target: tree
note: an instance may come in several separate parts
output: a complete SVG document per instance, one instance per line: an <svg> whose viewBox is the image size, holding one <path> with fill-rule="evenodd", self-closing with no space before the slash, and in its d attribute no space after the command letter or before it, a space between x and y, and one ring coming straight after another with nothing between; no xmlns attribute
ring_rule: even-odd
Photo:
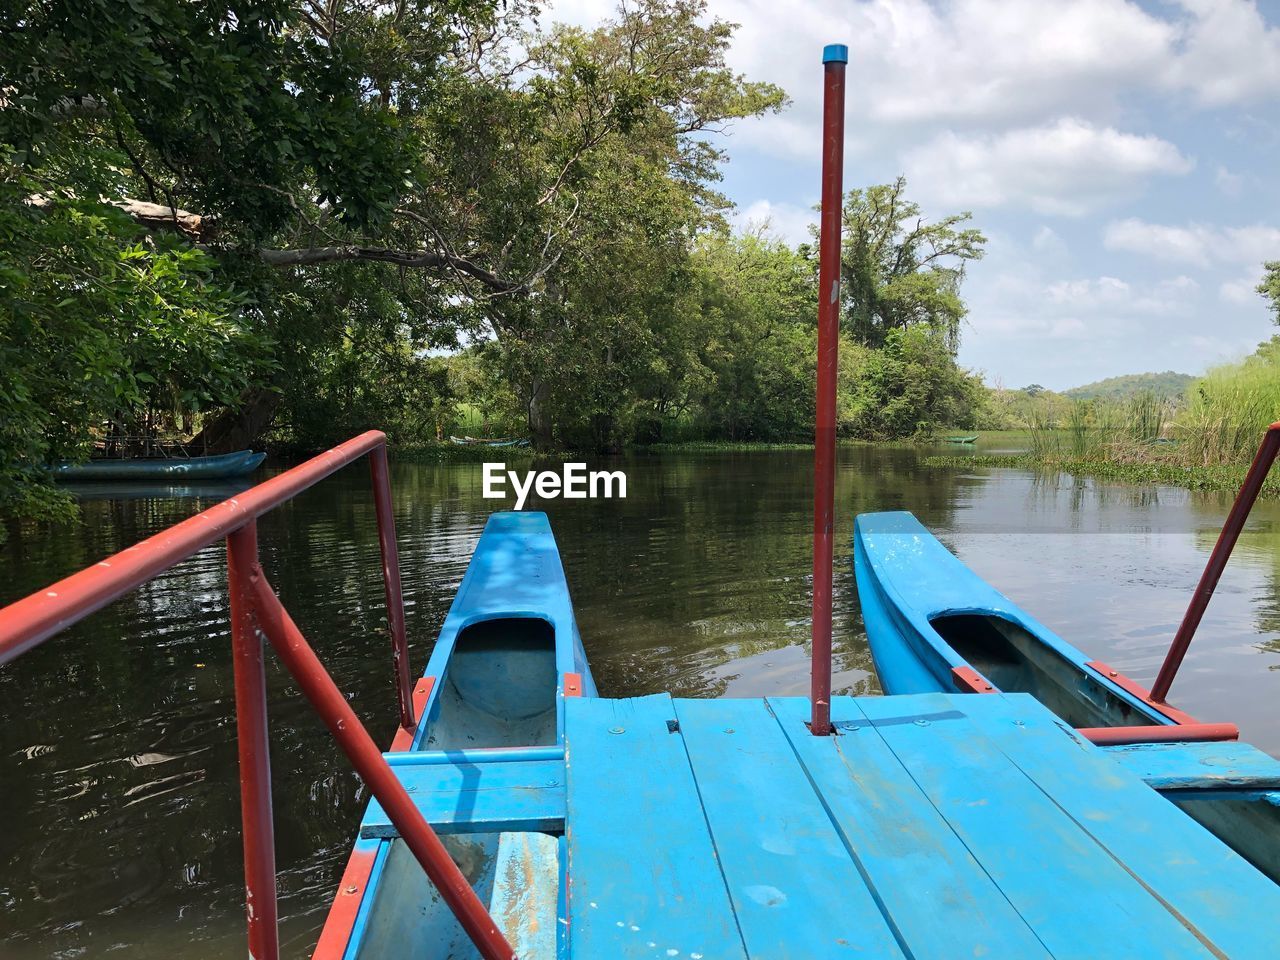
<svg viewBox="0 0 1280 960"><path fill-rule="evenodd" d="M688 306L696 333L687 339L694 347L698 370L703 374L689 383L694 416L710 436L731 440L786 441L805 440L811 435L814 409L816 339L814 278L808 263L787 245L760 232L733 236L714 232L703 237L694 250L695 292Z"/></svg>
<svg viewBox="0 0 1280 960"><path fill-rule="evenodd" d="M64 198L37 208L22 201L38 186L0 153L0 229L0 500L0 509L27 515L65 515L70 503L44 485L46 463L86 456L92 429L109 423L123 433L142 433L152 422L233 402L255 371L268 365L268 343L242 309L241 299L213 280L213 259L183 243L165 238L154 244L139 243L135 226L123 212L91 200Z"/></svg>
<svg viewBox="0 0 1280 960"><path fill-rule="evenodd" d="M864 439L889 440L929 434L942 427L971 428L986 391L980 378L956 366L945 342L943 332L924 326L890 330L881 349L871 349L859 344L843 345L838 429Z"/></svg>
<svg viewBox="0 0 1280 960"><path fill-rule="evenodd" d="M1271 261L1264 264L1264 268L1267 272L1263 280L1257 288L1257 292L1267 299L1275 322L1280 326L1280 261Z"/></svg>
<svg viewBox="0 0 1280 960"><path fill-rule="evenodd" d="M419 378L424 352L496 335L503 364L541 438L551 436L550 408L567 419L593 419L604 431L635 399L628 386L653 360L652 320L679 294L690 238L726 205L712 188L722 154L709 137L724 121L779 107L782 91L743 80L723 63L732 25L707 17L699 0L643 0L597 31L539 30L522 0L394 0L153 2L121 6L106 0L27 0L0 10L0 147L6 219L95 251L60 281L63 298L111 279L117 260L182 274L169 307L231 324L227 356L203 347L179 363L200 386L175 393L183 420L204 414L203 438L215 448L256 443L281 408L288 428L316 443L384 409L394 378ZM44 420L45 445L0 450L0 472L34 479L47 456L84 454L97 421L79 414ZM80 356L84 328L48 326L64 358ZM345 396L365 398L344 417L310 416L307 410ZM158 391L120 394L119 417L137 420L135 406L158 403ZM37 260L14 255L4 262L11 287L25 283ZM76 408L79 381L69 376L66 398L45 397L51 408ZM148 305L130 302L116 315L141 324ZM558 379L547 375L562 354L574 361ZM147 291L116 288L122 298L147 298ZM40 393L15 380L12 396ZM449 395L419 400L436 409ZM141 343L128 325L117 336Z"/></svg>
<svg viewBox="0 0 1280 960"><path fill-rule="evenodd" d="M981 259L986 238L975 228L963 226L972 218L969 212L951 215L929 224L922 215L918 205L904 198L906 180L900 176L894 183L850 191L845 201L842 282L846 329L859 343L876 348L886 344L889 332L923 325L939 333L946 348L953 354L958 346L960 324L967 310L959 294L966 262Z"/></svg>

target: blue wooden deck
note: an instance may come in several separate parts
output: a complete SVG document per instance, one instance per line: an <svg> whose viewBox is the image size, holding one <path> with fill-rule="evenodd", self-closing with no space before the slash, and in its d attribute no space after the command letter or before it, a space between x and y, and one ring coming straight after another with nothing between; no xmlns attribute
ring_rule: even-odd
<svg viewBox="0 0 1280 960"><path fill-rule="evenodd" d="M568 954L575 958L686 958L700 960L866 957L953 960L961 958L1273 958L1280 955L1280 889L1147 785L1138 771L1075 737L1029 695L922 695L834 700L837 737L816 739L807 733L805 699L678 701L664 695L625 700L587 698L566 700L564 785L568 881ZM530 823L547 815L543 801L529 808Z"/></svg>

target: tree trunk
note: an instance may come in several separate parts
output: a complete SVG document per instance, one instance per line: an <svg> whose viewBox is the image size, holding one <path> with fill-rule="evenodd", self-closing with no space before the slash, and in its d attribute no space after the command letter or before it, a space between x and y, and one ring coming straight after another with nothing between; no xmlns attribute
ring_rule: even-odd
<svg viewBox="0 0 1280 960"><path fill-rule="evenodd" d="M280 402L280 394L276 391L263 386L246 390L236 407L225 409L214 415L206 424L190 445L193 451L201 455L209 455L232 452L253 447L269 427Z"/></svg>
<svg viewBox="0 0 1280 960"><path fill-rule="evenodd" d="M534 381L530 386L527 414L529 429L533 436L534 446L539 449L547 449L551 447L552 441L552 425L543 404L547 386L542 381Z"/></svg>

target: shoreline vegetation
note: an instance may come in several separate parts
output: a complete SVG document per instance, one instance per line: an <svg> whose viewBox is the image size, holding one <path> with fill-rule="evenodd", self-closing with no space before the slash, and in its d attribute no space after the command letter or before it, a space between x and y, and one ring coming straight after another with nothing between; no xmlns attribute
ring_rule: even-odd
<svg viewBox="0 0 1280 960"><path fill-rule="evenodd" d="M1236 493L1243 482L1248 465L1183 465L1166 462L1125 462L1100 458L1046 457L1028 453L960 456L935 456L922 459L921 465L927 467L964 469L978 467L1014 468L1066 474L1076 477L1138 485L1154 484L1182 488L1195 491ZM1261 498L1280 499L1280 476L1273 473L1263 488Z"/></svg>

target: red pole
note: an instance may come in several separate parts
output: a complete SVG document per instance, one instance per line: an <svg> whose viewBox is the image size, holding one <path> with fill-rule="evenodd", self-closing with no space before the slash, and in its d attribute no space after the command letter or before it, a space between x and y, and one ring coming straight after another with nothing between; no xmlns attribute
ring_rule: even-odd
<svg viewBox="0 0 1280 960"><path fill-rule="evenodd" d="M1075 732L1097 745L1106 746L1148 743L1184 742L1212 742L1235 741L1239 739L1239 728L1233 723L1198 723L1124 727L1078 728Z"/></svg>
<svg viewBox="0 0 1280 960"><path fill-rule="evenodd" d="M362 455L385 444L385 434L371 430L119 552L0 610L0 666L106 605L175 564L306 489Z"/></svg>
<svg viewBox="0 0 1280 960"><path fill-rule="evenodd" d="M412 731L416 725L412 700L412 689L396 535L386 450L383 444L370 451L369 458L381 554L387 609L388 626L390 631L401 727Z"/></svg>
<svg viewBox="0 0 1280 960"><path fill-rule="evenodd" d="M515 960L515 953L431 827L425 820L351 708L258 569L253 579L258 622L279 656L398 831L485 960Z"/></svg>
<svg viewBox="0 0 1280 960"><path fill-rule="evenodd" d="M1151 699L1159 704L1165 701L1175 677L1252 508L1262 488L1271 467L1280 452L1280 421L1269 427L1228 516L1169 650L1150 692Z"/></svg>
<svg viewBox="0 0 1280 960"><path fill-rule="evenodd" d="M847 46L831 44L824 49L823 58L825 76L820 237L816 425L815 438L813 591L811 693L812 706L811 731L814 735L830 735L833 530L835 466L835 417L838 356L841 220L843 200L842 180L845 71L848 57Z"/></svg>
<svg viewBox="0 0 1280 960"><path fill-rule="evenodd" d="M257 960L278 960L277 899L265 675L263 649L254 610L253 579L259 570L256 521L251 521L227 537L228 567L239 762L249 955Z"/></svg>

